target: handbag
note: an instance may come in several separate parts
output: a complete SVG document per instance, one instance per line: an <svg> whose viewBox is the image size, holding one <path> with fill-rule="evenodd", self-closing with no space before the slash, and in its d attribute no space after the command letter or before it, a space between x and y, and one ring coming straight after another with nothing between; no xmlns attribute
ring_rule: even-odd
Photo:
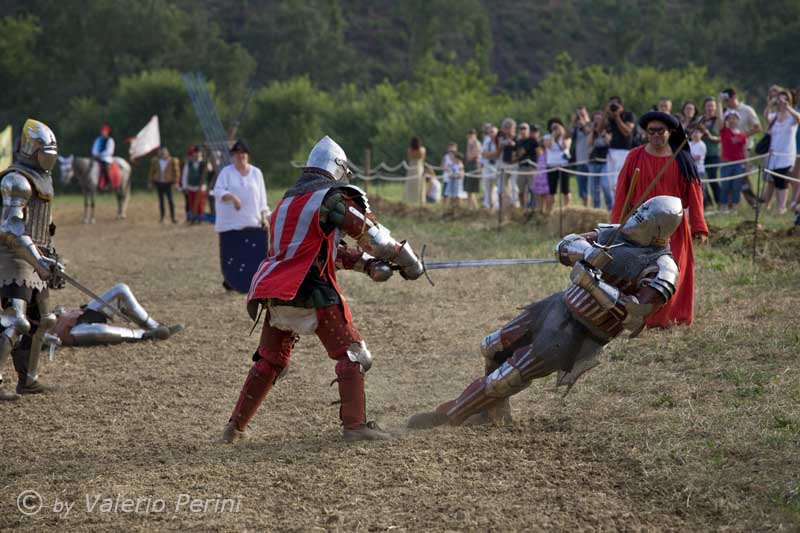
<svg viewBox="0 0 800 533"><path fill-rule="evenodd" d="M777 119L777 112L775 118L771 122L767 130L767 131L755 146L754 150L757 155L763 155L768 153L770 149L771 141L771 135L770 131Z"/></svg>

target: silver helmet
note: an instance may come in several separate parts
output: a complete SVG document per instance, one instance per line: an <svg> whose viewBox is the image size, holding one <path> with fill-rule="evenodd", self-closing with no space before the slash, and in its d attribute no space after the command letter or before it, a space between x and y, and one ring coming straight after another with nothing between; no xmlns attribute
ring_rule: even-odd
<svg viewBox="0 0 800 533"><path fill-rule="evenodd" d="M57 160L57 142L54 134L48 126L38 120L28 119L23 126L18 148L17 157L21 162L48 172L53 168Z"/></svg>
<svg viewBox="0 0 800 533"><path fill-rule="evenodd" d="M683 219L683 208L681 200L676 197L663 195L651 198L642 204L625 222L620 231L626 238L642 246L665 246L673 232L677 229Z"/></svg>
<svg viewBox="0 0 800 533"><path fill-rule="evenodd" d="M343 149L326 134L313 148L310 153L307 161L305 167L320 169L331 175L337 181L344 181L348 180L351 174L348 164L347 157Z"/></svg>

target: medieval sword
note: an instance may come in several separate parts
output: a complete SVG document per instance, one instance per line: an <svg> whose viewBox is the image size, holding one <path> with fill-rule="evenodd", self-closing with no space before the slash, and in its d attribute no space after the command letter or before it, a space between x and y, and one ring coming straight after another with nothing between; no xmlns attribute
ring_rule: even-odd
<svg viewBox="0 0 800 533"><path fill-rule="evenodd" d="M426 245L423 245L420 254L420 258L423 268L423 272L431 285L435 285L428 274L428 270L448 269L478 267L488 267L532 264L554 264L559 263L558 259L520 258L498 258L461 260L430 262L425 262L425 257Z"/></svg>

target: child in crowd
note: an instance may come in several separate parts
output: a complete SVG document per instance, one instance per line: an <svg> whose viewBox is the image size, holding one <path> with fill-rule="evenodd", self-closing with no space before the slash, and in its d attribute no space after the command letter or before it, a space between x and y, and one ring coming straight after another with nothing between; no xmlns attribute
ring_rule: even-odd
<svg viewBox="0 0 800 533"><path fill-rule="evenodd" d="M441 200L442 192L442 184L434 172L428 172L425 177L427 185L426 194L426 203L431 204L436 204Z"/></svg>
<svg viewBox="0 0 800 533"><path fill-rule="evenodd" d="M547 176L546 152L542 151L538 156L536 166L537 170L532 183L531 191L535 199L535 212L544 214L549 194L549 186Z"/></svg>
<svg viewBox="0 0 800 533"><path fill-rule="evenodd" d="M459 153L454 153L451 158L451 162L448 168L445 170L448 176L450 186L449 190L450 206L460 206L462 198L467 197L464 188L464 169L463 156Z"/></svg>
<svg viewBox="0 0 800 533"><path fill-rule="evenodd" d="M698 172L698 175L701 180L705 179L706 175L704 162L705 160L707 149L706 145L703 140L703 131L699 128L694 128L690 130L691 141L689 143L691 154ZM704 188L708 185L704 184Z"/></svg>
<svg viewBox="0 0 800 533"><path fill-rule="evenodd" d="M747 140L746 134L739 129L740 114L735 110L731 109L724 114L724 126L720 132L722 161L724 165L721 168L721 177L725 178L745 173L745 165L743 161L746 157L745 152ZM735 211L738 207L741 192L742 180L747 178L743 177L736 179L722 181L720 189L720 211L724 212L728 210ZM732 164L729 162L738 162Z"/></svg>
<svg viewBox="0 0 800 533"><path fill-rule="evenodd" d="M447 150L444 155L441 162L443 187L443 198L447 199L452 196L451 187L451 182L449 170L453 163L454 158L457 151L457 143L452 142L447 145Z"/></svg>

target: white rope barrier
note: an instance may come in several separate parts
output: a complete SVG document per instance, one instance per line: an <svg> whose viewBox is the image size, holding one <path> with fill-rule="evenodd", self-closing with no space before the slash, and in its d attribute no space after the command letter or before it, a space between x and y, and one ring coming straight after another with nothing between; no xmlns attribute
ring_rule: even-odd
<svg viewBox="0 0 800 533"><path fill-rule="evenodd" d="M716 183L725 181L729 181L749 176L758 173L758 169L750 169L752 170L737 175L731 176L722 177L713 179L701 179L700 181L703 183Z"/></svg>
<svg viewBox="0 0 800 533"><path fill-rule="evenodd" d="M775 172L772 170L768 169L764 169L764 172L773 176L774 176L787 180L795 182L800 183L800 179L799 179L782 174Z"/></svg>
<svg viewBox="0 0 800 533"><path fill-rule="evenodd" d="M554 167L539 168L538 163L530 159L526 159L514 165L524 164L528 166L521 170L519 166L512 168L495 169L485 173L481 170L462 174L465 179L493 179L502 174L509 176L535 176L543 171L547 172L557 170L570 175L592 177L613 176L619 172L586 172L575 170L571 167L591 164L589 161L574 162ZM366 175L365 170L352 162L347 162L354 172L354 178L370 181L381 180L399 182L425 178L425 173L419 176L413 175L394 176L378 173ZM780 155L787 156L793 154L789 153L770 152L772 153L762 154L735 161L723 161L719 163L703 165L706 169L713 168L721 168L765 159L771 155L775 156ZM407 170L416 168L404 160L395 165L389 165L385 162L379 163L373 171L395 172L401 168ZM754 169L747 172L734 176L723 177L714 179L701 179L705 183L710 183L727 181L752 175L758 171ZM435 171L443 171L444 167L424 162L424 168L434 171L433 175L439 177L444 177L444 173L438 174ZM799 179L790 177L765 169L769 174L800 183ZM291 166L295 168L301 168L305 166L304 162L291 161ZM600 159L592 162L601 162Z"/></svg>

